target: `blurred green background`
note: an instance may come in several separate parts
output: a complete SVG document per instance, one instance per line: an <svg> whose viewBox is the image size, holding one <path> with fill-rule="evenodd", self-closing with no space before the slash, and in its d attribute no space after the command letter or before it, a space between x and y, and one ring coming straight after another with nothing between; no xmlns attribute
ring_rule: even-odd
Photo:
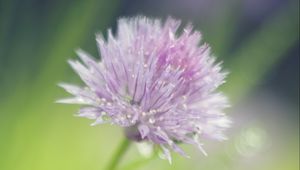
<svg viewBox="0 0 300 170"><path fill-rule="evenodd" d="M55 85L59 82L81 82L68 66L66 60L75 57L74 50L79 47L97 56L95 32L105 32L108 27L115 28L118 17L142 15L164 18L170 15L183 20L184 22L191 21L203 34L204 40L210 44L219 61L223 60L225 69L231 72L226 83L222 88L230 98L233 107L227 111L234 121L233 127L228 131L229 140L225 142L204 141L208 157L203 156L200 152L189 146L183 146L192 157L190 160L173 153L173 165L148 153L133 144L120 165L119 169L164 170L284 170L299 170L299 0L163 0L159 1L151 0L36 0L0 0L0 170L97 170L104 169L123 137L122 130L116 126L104 125L94 127L88 126L92 121L72 116L80 106L71 106L55 104L55 100L68 95Z"/></svg>

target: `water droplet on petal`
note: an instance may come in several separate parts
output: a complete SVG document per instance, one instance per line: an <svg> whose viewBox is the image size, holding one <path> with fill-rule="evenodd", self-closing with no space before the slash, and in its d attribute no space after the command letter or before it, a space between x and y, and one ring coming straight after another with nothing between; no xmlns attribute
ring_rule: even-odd
<svg viewBox="0 0 300 170"><path fill-rule="evenodd" d="M149 123L154 124L155 123L155 119L152 117L150 118L149 119Z"/></svg>

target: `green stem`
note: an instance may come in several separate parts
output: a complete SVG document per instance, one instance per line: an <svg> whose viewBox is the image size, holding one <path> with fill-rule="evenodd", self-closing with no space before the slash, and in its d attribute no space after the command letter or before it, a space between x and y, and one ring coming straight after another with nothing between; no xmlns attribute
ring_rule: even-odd
<svg viewBox="0 0 300 170"><path fill-rule="evenodd" d="M122 158L125 154L130 145L130 142L126 137L122 142L121 144L114 155L113 156L106 169L104 170L114 170L116 169L118 164L121 160Z"/></svg>

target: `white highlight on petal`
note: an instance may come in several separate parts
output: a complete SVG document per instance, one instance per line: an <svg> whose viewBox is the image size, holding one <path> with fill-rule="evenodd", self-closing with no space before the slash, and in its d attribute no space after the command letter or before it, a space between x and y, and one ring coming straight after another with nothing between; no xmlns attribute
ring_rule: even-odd
<svg viewBox="0 0 300 170"><path fill-rule="evenodd" d="M172 164L172 160L170 151L168 151L170 150L165 147L161 145L160 147L162 148L163 152L164 153L159 153L159 157L163 159L167 159L170 164Z"/></svg>
<svg viewBox="0 0 300 170"><path fill-rule="evenodd" d="M56 100L56 103L69 104L90 104L89 102L82 99L82 98L75 97L73 98L67 98Z"/></svg>

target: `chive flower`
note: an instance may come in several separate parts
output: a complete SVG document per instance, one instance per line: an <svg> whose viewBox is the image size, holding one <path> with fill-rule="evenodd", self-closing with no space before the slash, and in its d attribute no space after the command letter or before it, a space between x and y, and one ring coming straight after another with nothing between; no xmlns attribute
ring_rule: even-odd
<svg viewBox="0 0 300 170"><path fill-rule="evenodd" d="M223 133L230 125L231 121L222 111L229 106L227 98L216 89L223 83L227 73L222 71L220 63L216 63L208 44L201 42L201 33L194 30L190 23L185 26L179 31L181 22L169 17L164 23L160 20L140 16L131 18L123 18L118 20L117 29L115 35L109 28L106 39L100 34L96 36L97 43L102 60L96 59L82 50L78 50L77 53L81 60L68 60L71 66L84 82L84 87L63 83L59 85L74 97L59 100L60 103L79 104L83 107L78 112L78 116L96 120L91 125L109 123L123 127L127 138L134 141L147 141L161 148L166 158L171 162L170 149L182 155L187 156L177 143L184 143L194 145L205 154L200 140L204 138L212 138L218 140L226 139Z"/></svg>

